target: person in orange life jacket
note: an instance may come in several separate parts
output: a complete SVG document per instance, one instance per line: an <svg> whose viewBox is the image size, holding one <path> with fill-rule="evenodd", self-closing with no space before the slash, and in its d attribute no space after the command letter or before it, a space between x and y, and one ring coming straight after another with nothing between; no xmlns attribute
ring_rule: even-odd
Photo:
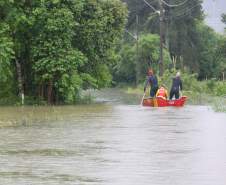
<svg viewBox="0 0 226 185"><path fill-rule="evenodd" d="M165 87L163 86L165 85L161 85L156 94L156 97L161 97L165 99L169 98L168 97L168 93Z"/></svg>
<svg viewBox="0 0 226 185"><path fill-rule="evenodd" d="M180 76L180 72L177 72L176 77L173 78L172 85L170 92L170 101L175 95L175 99L179 99L179 93L180 89L182 92L182 82Z"/></svg>
<svg viewBox="0 0 226 185"><path fill-rule="evenodd" d="M144 92L145 92L148 85L148 83L151 87L150 92L150 97L155 97L156 93L158 89L158 81L157 77L153 74L153 70L151 69L149 69L148 72L147 80L146 80L144 88Z"/></svg>

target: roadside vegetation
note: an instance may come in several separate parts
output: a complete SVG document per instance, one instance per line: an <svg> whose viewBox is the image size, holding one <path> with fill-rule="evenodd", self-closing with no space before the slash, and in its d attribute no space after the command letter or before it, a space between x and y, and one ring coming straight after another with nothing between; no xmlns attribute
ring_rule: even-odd
<svg viewBox="0 0 226 185"><path fill-rule="evenodd" d="M127 11L126 5L119 0L110 1L102 0L100 2L96 0L91 1L87 0L25 0L21 1L11 0L0 0L0 104L71 104L78 103L84 100L80 95L82 90L89 88L103 88L111 85L112 77L110 70L110 66L115 62L114 56L116 45L123 35L124 29L126 23Z"/></svg>
<svg viewBox="0 0 226 185"><path fill-rule="evenodd" d="M186 96L188 96L188 103L194 105L209 105L213 107L216 111L226 112L226 81L221 81L216 79L204 80L201 81L197 80L197 78L198 74L192 74L185 72L183 72L181 76L183 83L183 90L181 95ZM165 71L164 76L159 78L159 84L163 84L167 89L169 94L169 92L172 84L172 78L175 76L176 70L172 70L174 71ZM142 83L137 86L131 87L126 86L124 87L124 91L129 94L134 94L142 96L144 92L143 90L144 84L143 85ZM149 88L146 92L146 95L148 98L149 94Z"/></svg>
<svg viewBox="0 0 226 185"><path fill-rule="evenodd" d="M21 1L11 0L0 0L0 105L19 105L23 104L32 105L90 103L93 99L89 96L83 96L83 91L87 89L98 89L118 86L122 83L126 86L137 86L136 90L129 88L129 92L141 92L148 68L153 67L155 74L159 74L160 46L160 35L159 30L160 24L158 11L154 11L143 0L91 0L25 0ZM205 24L201 0L190 0L176 7L169 6L170 3L177 4L178 0L165 1L168 3L163 4L164 12L163 26L164 30L163 45L163 63L164 71L163 76L159 77L161 83L165 84L170 89L171 80L176 71L182 71L184 94L188 96L191 103L201 104L208 102L210 97L226 97L226 86L225 82L226 68L226 33L219 34ZM159 10L159 5L157 1L148 1L154 9ZM222 22L226 24L226 15L222 14Z"/></svg>

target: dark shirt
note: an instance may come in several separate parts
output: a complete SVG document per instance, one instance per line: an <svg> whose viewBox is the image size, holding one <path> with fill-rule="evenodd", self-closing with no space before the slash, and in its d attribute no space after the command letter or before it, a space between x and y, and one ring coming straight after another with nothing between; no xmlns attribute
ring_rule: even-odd
<svg viewBox="0 0 226 185"><path fill-rule="evenodd" d="M176 77L172 79L174 80L173 81L171 90L176 91L182 90L182 82L180 78L181 77Z"/></svg>
<svg viewBox="0 0 226 185"><path fill-rule="evenodd" d="M152 75L150 75L149 77L148 75L145 85L145 89L149 83L151 87L151 88L156 87L158 87L158 80L156 76Z"/></svg>

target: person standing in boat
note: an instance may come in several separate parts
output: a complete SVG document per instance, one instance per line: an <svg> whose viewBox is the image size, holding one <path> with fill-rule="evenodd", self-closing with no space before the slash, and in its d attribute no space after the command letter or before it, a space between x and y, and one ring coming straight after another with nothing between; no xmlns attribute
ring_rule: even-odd
<svg viewBox="0 0 226 185"><path fill-rule="evenodd" d="M177 76L173 78L172 85L170 92L170 99L171 101L174 96L175 96L175 99L179 99L179 92L182 91L182 82L180 76L180 72L177 72L176 75Z"/></svg>
<svg viewBox="0 0 226 185"><path fill-rule="evenodd" d="M155 97L156 93L158 89L158 80L156 76L154 74L152 69L149 69L148 72L147 80L146 80L144 88L144 92L146 92L146 89L149 84L151 88L150 91L150 97Z"/></svg>

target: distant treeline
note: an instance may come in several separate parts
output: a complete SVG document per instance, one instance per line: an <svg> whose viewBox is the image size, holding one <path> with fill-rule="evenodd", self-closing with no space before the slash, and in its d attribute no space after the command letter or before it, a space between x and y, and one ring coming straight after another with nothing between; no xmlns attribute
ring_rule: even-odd
<svg viewBox="0 0 226 185"><path fill-rule="evenodd" d="M161 0L162 5L164 10L163 23L164 60L164 69L175 69L198 74L198 78L199 80L215 78L218 79L222 79L226 73L226 34L218 34L211 28L204 23L204 12L202 8L202 1L198 0ZM135 82L143 80L148 67L154 68L157 74L159 70L159 37L160 19L159 14L160 6L159 4L160 0L150 1L152 0L122 0L128 4L129 14L124 41L120 51L120 55L121 59L117 66L118 72L114 80ZM226 23L226 15L222 15L222 22ZM132 36L132 35L136 36L138 32L138 43Z"/></svg>
<svg viewBox="0 0 226 185"><path fill-rule="evenodd" d="M159 52L159 1L145 1L151 4L152 9L142 0L25 0L0 0L0 104L15 103L25 96L25 103L31 102L35 103L46 102L50 104L59 103L75 103L79 101L81 90L91 88L102 88L123 82L128 83L143 82L147 67L152 67L158 74ZM197 74L199 79L212 78L222 78L222 74L226 71L226 35L216 33L204 23L204 16L200 0L178 1L180 0L163 0L162 4L164 9L164 49L163 53L164 59L164 69L178 69ZM226 16L222 15L222 21L226 24Z"/></svg>

